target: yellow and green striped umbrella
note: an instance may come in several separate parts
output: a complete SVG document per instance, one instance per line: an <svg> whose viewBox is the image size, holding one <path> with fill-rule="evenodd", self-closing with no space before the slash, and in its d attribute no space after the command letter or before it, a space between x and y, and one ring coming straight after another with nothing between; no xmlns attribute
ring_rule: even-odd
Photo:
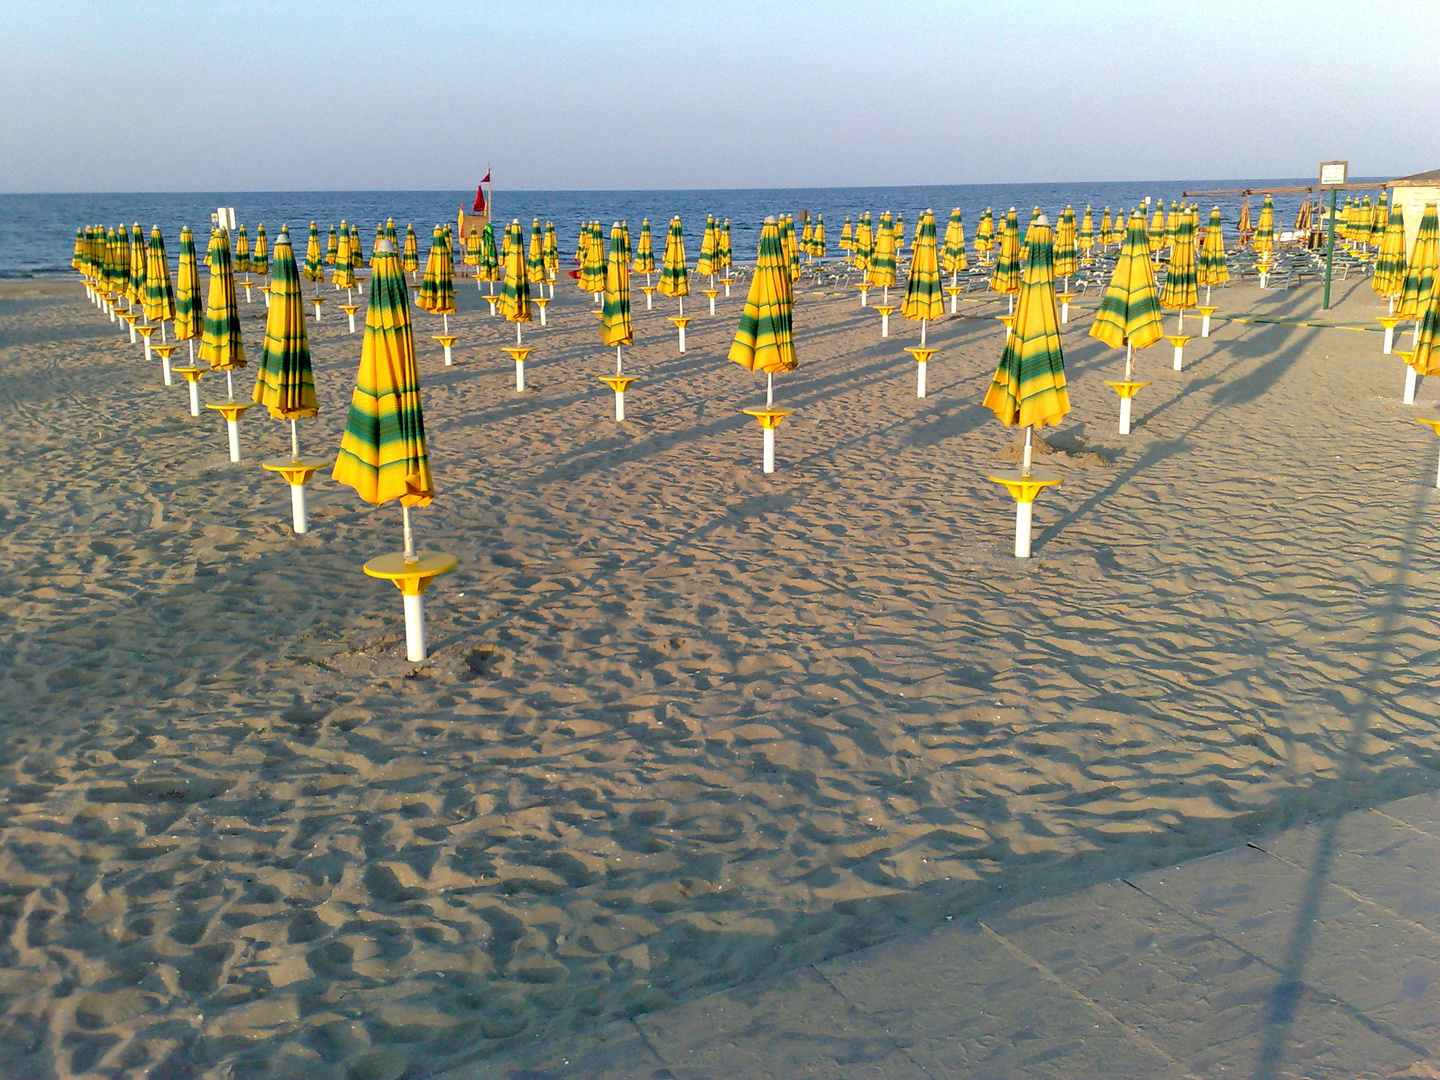
<svg viewBox="0 0 1440 1080"><path fill-rule="evenodd" d="M151 231L147 255L146 282L146 295L144 303L144 312L147 320L158 323L175 320L176 314L175 296L162 234L158 225L154 225Z"/></svg>
<svg viewBox="0 0 1440 1080"><path fill-rule="evenodd" d="M105 282L107 289L118 297L123 297L127 287L129 272L129 246L128 231L123 228L118 232L114 229L107 229L106 244Z"/></svg>
<svg viewBox="0 0 1440 1080"><path fill-rule="evenodd" d="M1176 202L1172 200L1165 221L1165 247L1173 246L1181 214Z"/></svg>
<svg viewBox="0 0 1440 1080"><path fill-rule="evenodd" d="M1067 206L1061 214L1054 231L1053 250L1053 275L1058 278L1067 279L1074 275L1078 268L1076 224L1075 214L1072 206Z"/></svg>
<svg viewBox="0 0 1440 1080"><path fill-rule="evenodd" d="M718 270L716 259L716 251L718 244L716 222L713 216L707 216L706 223L696 267L697 274L713 277Z"/></svg>
<svg viewBox="0 0 1440 1080"><path fill-rule="evenodd" d="M794 226L793 217L787 215L781 220L782 240L788 258L789 270L792 282L798 281L801 273L800 253Z"/></svg>
<svg viewBox="0 0 1440 1080"><path fill-rule="evenodd" d="M132 228L129 251L130 260L129 265L127 296L131 303L143 308L146 296L146 252L144 239L139 225L137 222Z"/></svg>
<svg viewBox="0 0 1440 1080"><path fill-rule="evenodd" d="M324 262L319 240L318 227L316 221L311 221L309 227L306 254L302 277L316 284L316 293L318 296L318 286L324 276Z"/></svg>
<svg viewBox="0 0 1440 1080"><path fill-rule="evenodd" d="M1209 292L1212 287L1228 283L1228 270L1224 244L1221 211L1217 205L1212 209L1203 245L1199 253L1196 264L1196 277L1197 285L1207 288L1207 306L1209 303Z"/></svg>
<svg viewBox="0 0 1440 1080"><path fill-rule="evenodd" d="M354 271L354 255L351 230L342 220L338 244L338 251L332 276L332 283L336 289L343 288L349 290L355 288L356 282Z"/></svg>
<svg viewBox="0 0 1440 1080"><path fill-rule="evenodd" d="M1112 347L1146 348L1163 337L1163 326L1153 268L1149 258L1149 243L1143 211L1137 209L1131 216L1124 241L1109 284L1106 289L1089 333L1093 337Z"/></svg>
<svg viewBox="0 0 1440 1080"><path fill-rule="evenodd" d="M989 206L982 213L978 224L974 242L975 250L982 253L987 253L995 249L995 229L993 212Z"/></svg>
<svg viewBox="0 0 1440 1080"><path fill-rule="evenodd" d="M1432 286L1422 301L1416 314L1416 331L1410 364L1420 376L1440 375L1440 289L1432 278Z"/></svg>
<svg viewBox="0 0 1440 1080"><path fill-rule="evenodd" d="M1388 191L1382 191L1375 206L1371 223L1370 242L1378 247L1388 223L1389 212L1388 205Z"/></svg>
<svg viewBox="0 0 1440 1080"><path fill-rule="evenodd" d="M582 247L583 257L580 276L578 283L580 290L597 297L603 294L606 254L601 225L597 220L587 223Z"/></svg>
<svg viewBox="0 0 1440 1080"><path fill-rule="evenodd" d="M419 270L418 239L412 224L407 224L401 259L401 268L404 273L413 274Z"/></svg>
<svg viewBox="0 0 1440 1080"><path fill-rule="evenodd" d="M967 269L968 261L966 256L963 220L961 208L953 208L946 227L940 261L941 270L952 275L952 285L959 271Z"/></svg>
<svg viewBox="0 0 1440 1080"><path fill-rule="evenodd" d="M353 223L350 227L351 266L353 270L363 269L367 264L364 255L358 228Z"/></svg>
<svg viewBox="0 0 1440 1080"><path fill-rule="evenodd" d="M1249 195L1242 198L1237 225L1237 231L1239 235L1239 242L1242 246L1250 242L1253 236L1249 199Z"/></svg>
<svg viewBox="0 0 1440 1080"><path fill-rule="evenodd" d="M674 297L681 300L681 308L683 313L683 298L690 293L681 219L677 215L670 222L664 256L661 276L657 288L662 295Z"/></svg>
<svg viewBox="0 0 1440 1080"><path fill-rule="evenodd" d="M917 218L918 236L914 244L902 311L905 319L922 321L921 346L925 347L927 322L938 318L943 314L944 303L941 286L935 222L933 212L927 209Z"/></svg>
<svg viewBox="0 0 1440 1080"><path fill-rule="evenodd" d="M777 219L772 216L765 219L759 243L757 262L737 331L728 352L729 359L751 371L762 371L771 375L795 370L799 366L793 338L792 317L794 299L793 286L788 270L788 258L783 249Z"/></svg>
<svg viewBox="0 0 1440 1080"><path fill-rule="evenodd" d="M542 228L538 219L532 220L532 226L529 242L526 269L528 283L533 284L543 283L546 279L546 275L544 259L544 238Z"/></svg>
<svg viewBox="0 0 1440 1080"><path fill-rule="evenodd" d="M635 253L635 257L632 269L636 273L643 273L647 275L647 287L648 285L648 275L654 272L655 264L650 222L647 218L642 220L639 238Z"/></svg>
<svg viewBox="0 0 1440 1080"><path fill-rule="evenodd" d="M603 307L599 330L602 342L609 347L633 344L629 282L629 247L626 231L620 222L615 222L612 227L606 266Z"/></svg>
<svg viewBox="0 0 1440 1080"><path fill-rule="evenodd" d="M896 214L892 232L894 240L897 257L905 249L905 235L903 215Z"/></svg>
<svg viewBox="0 0 1440 1080"><path fill-rule="evenodd" d="M812 256L821 259L828 257L825 227L822 214L817 214L812 237ZM728 234L728 218L726 224Z"/></svg>
<svg viewBox="0 0 1440 1080"><path fill-rule="evenodd" d="M377 223L374 241L372 244L372 253L374 248L384 238L384 229L383 224ZM451 252L451 246L449 242L450 234L449 226L444 229L447 242L447 252ZM453 265L452 267L452 276L453 274Z"/></svg>
<svg viewBox="0 0 1440 1080"><path fill-rule="evenodd" d="M854 268L862 273L868 271L870 259L873 253L874 241L870 215L868 211L860 216L857 225L851 252Z"/></svg>
<svg viewBox="0 0 1440 1080"><path fill-rule="evenodd" d="M1372 290L1379 296L1395 296L1402 291L1407 265L1404 242L1403 210L1398 203L1390 209L1387 225L1380 238L1372 281Z"/></svg>
<svg viewBox="0 0 1440 1080"><path fill-rule="evenodd" d="M344 434L332 475L335 480L355 489L361 498L376 506L398 498L404 507L429 505L434 495L426 445L418 369L403 272L394 248L387 242L373 253L374 265L361 360Z"/></svg>
<svg viewBox="0 0 1440 1080"><path fill-rule="evenodd" d="M1018 295L1022 281L1022 261L1016 209L1011 207L1001 226L999 237L999 247L995 267L989 282L991 289L1000 295L1013 296ZM1013 312L1013 299L1011 305Z"/></svg>
<svg viewBox="0 0 1440 1080"><path fill-rule="evenodd" d="M476 273L479 280L490 282L499 281L501 274L501 266L492 223L488 220L481 230L480 236L481 246L481 259ZM493 295L493 285L490 293Z"/></svg>
<svg viewBox="0 0 1440 1080"><path fill-rule="evenodd" d="M555 227L552 221L547 221L545 227L543 254L543 261L546 274L548 278L553 279L558 276L559 265L560 261L558 246L558 239Z"/></svg>
<svg viewBox="0 0 1440 1080"><path fill-rule="evenodd" d="M524 241L519 220L515 218L507 228L504 244L504 279L499 307L506 320L517 324L517 341L520 330L518 324L531 321L529 284L526 266Z"/></svg>
<svg viewBox="0 0 1440 1080"><path fill-rule="evenodd" d="M84 264L83 256L85 249L85 241L83 229L77 227L71 262L72 269L80 271Z"/></svg>
<svg viewBox="0 0 1440 1080"><path fill-rule="evenodd" d="M725 218L722 223L719 234L719 264L723 270L733 265L733 252L731 240L731 232L729 219Z"/></svg>
<svg viewBox="0 0 1440 1080"><path fill-rule="evenodd" d="M270 255L265 226L261 222L257 227L254 249L251 259L252 271L257 274L266 275L270 273Z"/></svg>
<svg viewBox="0 0 1440 1080"><path fill-rule="evenodd" d="M838 245L840 251L848 253L853 250L854 244L854 234L850 215L847 215L843 224Z"/></svg>
<svg viewBox="0 0 1440 1080"><path fill-rule="evenodd" d="M209 287L199 359L209 363L212 369L230 371L247 365L236 296L234 274L228 235L225 230L216 230L212 236L206 259L210 267Z"/></svg>
<svg viewBox="0 0 1440 1080"><path fill-rule="evenodd" d="M385 237L390 243L393 249L398 252L401 249L396 226L393 218L387 218L385 225ZM402 270L403 268L403 257L402 259Z"/></svg>
<svg viewBox="0 0 1440 1080"><path fill-rule="evenodd" d="M301 283L288 233L282 230L275 246L265 337L257 367L252 400L266 407L274 419L293 420L317 416L318 408L312 370Z"/></svg>
<svg viewBox="0 0 1440 1080"><path fill-rule="evenodd" d="M1161 307L1180 311L1181 328L1179 332L1183 333L1183 312L1198 305L1197 270L1194 226L1188 211L1178 213L1165 284L1160 296Z"/></svg>
<svg viewBox="0 0 1440 1080"><path fill-rule="evenodd" d="M1007 336L995 377L982 403L1004 424L1037 427L1058 423L1070 411L1054 286L1053 259L1053 233L1043 213L1029 228L1013 328Z"/></svg>
<svg viewBox="0 0 1440 1080"><path fill-rule="evenodd" d="M1165 216L1162 204L1158 204L1148 226L1147 235L1147 246L1152 253L1158 251L1165 246Z"/></svg>
<svg viewBox="0 0 1440 1080"><path fill-rule="evenodd" d="M1367 194L1359 202L1356 215L1356 238L1358 242L1368 245L1371 241L1371 233L1374 221L1374 210L1370 198Z"/></svg>
<svg viewBox="0 0 1440 1080"><path fill-rule="evenodd" d="M1266 194L1254 237L1253 246L1255 251L1265 253L1272 251L1275 245L1274 222L1274 208L1272 196Z"/></svg>
<svg viewBox="0 0 1440 1080"><path fill-rule="evenodd" d="M1394 313L1403 317L1417 317L1435 284L1437 259L1440 255L1440 223L1437 219L1437 208L1435 203L1426 204L1408 260L1401 291Z"/></svg>
<svg viewBox="0 0 1440 1080"><path fill-rule="evenodd" d="M896 284L896 244L893 219L889 211L881 214L873 252L869 256L866 274L867 280L871 286L885 289Z"/></svg>
<svg viewBox="0 0 1440 1080"><path fill-rule="evenodd" d="M251 271L250 248L246 225L241 224L238 229L233 252L233 265L235 273L247 273Z"/></svg>
<svg viewBox="0 0 1440 1080"><path fill-rule="evenodd" d="M1107 205L1103 210L1100 228L1099 242L1105 247L1119 242L1113 221L1110 209Z"/></svg>
<svg viewBox="0 0 1440 1080"><path fill-rule="evenodd" d="M335 265L338 257L339 247L339 241L336 228L333 224L329 229L325 257L325 262L329 265Z"/></svg>
<svg viewBox="0 0 1440 1080"><path fill-rule="evenodd" d="M440 272L440 263L444 245L443 229L437 224L432 230L432 239L427 255L425 268L415 303L417 308L431 313L435 312L438 301L438 287Z"/></svg>
<svg viewBox="0 0 1440 1080"><path fill-rule="evenodd" d="M465 239L465 246L463 258L463 264L472 267L478 267L480 260L480 248L479 229L472 225Z"/></svg>
<svg viewBox="0 0 1440 1080"><path fill-rule="evenodd" d="M807 218L804 224L799 241L800 250L809 259L813 259L813 221Z"/></svg>
<svg viewBox="0 0 1440 1080"><path fill-rule="evenodd" d="M450 229L442 227L440 231L440 249L437 259L434 298L434 305L428 310L433 314L445 316L456 312L456 305L454 289L454 263ZM448 333L448 317L445 321L445 332Z"/></svg>
<svg viewBox="0 0 1440 1080"><path fill-rule="evenodd" d="M184 226L180 233L176 304L175 331L178 340L194 340L199 338L203 330L204 312L202 304L197 255L190 226Z"/></svg>
<svg viewBox="0 0 1440 1080"><path fill-rule="evenodd" d="M1096 242L1094 218L1091 206L1087 205L1082 218L1077 235L1076 244L1079 253L1085 257L1089 256Z"/></svg>

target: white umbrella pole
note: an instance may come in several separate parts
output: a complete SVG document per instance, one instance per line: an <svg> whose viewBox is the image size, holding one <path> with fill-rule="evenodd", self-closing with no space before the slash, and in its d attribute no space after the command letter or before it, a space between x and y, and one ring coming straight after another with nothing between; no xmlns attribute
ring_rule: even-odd
<svg viewBox="0 0 1440 1080"><path fill-rule="evenodd" d="M1007 314L1014 315L1014 310L1015 294L1011 293L1012 294L1007 294L1008 306Z"/></svg>
<svg viewBox="0 0 1440 1080"><path fill-rule="evenodd" d="M768 409L773 406L773 372L767 372L767 396L766 405Z"/></svg>
<svg viewBox="0 0 1440 1080"><path fill-rule="evenodd" d="M195 350L194 339L192 338L188 340L189 350L189 354L190 366L195 366Z"/></svg>
<svg viewBox="0 0 1440 1080"><path fill-rule="evenodd" d="M442 313L443 329L444 334L448 336L448 313Z"/></svg>
<svg viewBox="0 0 1440 1080"><path fill-rule="evenodd" d="M233 401L234 399L233 386L233 373L231 369L227 368L226 370L227 384L227 394L228 400Z"/></svg>
<svg viewBox="0 0 1440 1080"><path fill-rule="evenodd" d="M231 419L227 421L227 429L230 459L232 463L240 462L239 424L237 420Z"/></svg>
<svg viewBox="0 0 1440 1080"><path fill-rule="evenodd" d="M1125 381L1132 381L1132 374L1133 346L1127 337L1126 342L1127 354L1126 352Z"/></svg>
<svg viewBox="0 0 1440 1080"><path fill-rule="evenodd" d="M296 461L300 461L300 453L298 439L297 421L293 417L290 422L292 441L292 460Z"/></svg>
<svg viewBox="0 0 1440 1080"><path fill-rule="evenodd" d="M292 512L294 533L302 535L308 533L308 522L305 489L304 484L291 484Z"/></svg>
<svg viewBox="0 0 1440 1080"><path fill-rule="evenodd" d="M517 346L522 345L522 324L518 320L516 323L516 338Z"/></svg>
<svg viewBox="0 0 1440 1080"><path fill-rule="evenodd" d="M190 400L190 412L193 417L200 417L199 380L188 380L188 388Z"/></svg>
<svg viewBox="0 0 1440 1080"><path fill-rule="evenodd" d="M413 562L417 561L409 506L402 503L402 513L404 548L404 558L406 562Z"/></svg>
<svg viewBox="0 0 1440 1080"><path fill-rule="evenodd" d="M407 659L413 662L420 662L427 658L423 595L418 593L412 595L407 593L403 598L406 632ZM405 561L417 563L410 517L410 507L402 505L405 547Z"/></svg>
<svg viewBox="0 0 1440 1080"><path fill-rule="evenodd" d="M1017 558L1030 558L1032 527L1033 501L1017 501L1015 552ZM1026 425L1022 467L1022 476L1030 476L1033 447L1033 425Z"/></svg>
<svg viewBox="0 0 1440 1080"><path fill-rule="evenodd" d="M162 335L162 344L168 344L168 338L166 324L162 321L160 324Z"/></svg>
<svg viewBox="0 0 1440 1080"><path fill-rule="evenodd" d="M616 349L616 375L619 376L623 375L622 366L622 346L617 344Z"/></svg>
<svg viewBox="0 0 1440 1080"><path fill-rule="evenodd" d="M1406 377L1403 400L1404 404L1414 404L1416 393L1418 386L1418 375L1415 368L1407 364L1406 371Z"/></svg>
<svg viewBox="0 0 1440 1080"><path fill-rule="evenodd" d="M922 318L922 322L920 346L925 347L927 343L927 332L928 318Z"/></svg>
<svg viewBox="0 0 1440 1080"><path fill-rule="evenodd" d="M1031 474L1031 470L1033 453L1033 425L1027 425L1025 431L1025 435L1022 465L1022 476L1028 476Z"/></svg>
<svg viewBox="0 0 1440 1080"><path fill-rule="evenodd" d="M1183 325L1185 312L1183 308L1179 311L1177 329L1177 335L1183 335Z"/></svg>

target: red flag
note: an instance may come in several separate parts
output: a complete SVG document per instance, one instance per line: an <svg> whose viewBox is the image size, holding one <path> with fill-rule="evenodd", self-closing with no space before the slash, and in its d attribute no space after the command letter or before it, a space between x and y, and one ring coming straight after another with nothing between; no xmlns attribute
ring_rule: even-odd
<svg viewBox="0 0 1440 1080"><path fill-rule="evenodd" d="M486 208L486 204L482 187L477 186L476 197L472 209L475 214L483 214ZM485 180L489 180L488 173Z"/></svg>

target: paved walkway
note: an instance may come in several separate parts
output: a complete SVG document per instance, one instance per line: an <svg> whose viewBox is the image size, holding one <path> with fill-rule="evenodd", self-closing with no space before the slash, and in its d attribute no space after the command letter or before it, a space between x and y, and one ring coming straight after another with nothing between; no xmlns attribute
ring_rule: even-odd
<svg viewBox="0 0 1440 1080"><path fill-rule="evenodd" d="M1074 1080L1280 1078L1440 1077L1440 793L1418 796L1289 831L1245 847L903 939L641 1016L565 1042L451 1071L443 1080L762 1080L982 1080L1028 1077Z"/></svg>

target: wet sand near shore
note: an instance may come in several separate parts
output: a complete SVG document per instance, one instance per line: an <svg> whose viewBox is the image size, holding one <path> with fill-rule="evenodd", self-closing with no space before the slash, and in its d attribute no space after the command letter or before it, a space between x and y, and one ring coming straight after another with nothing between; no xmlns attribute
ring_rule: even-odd
<svg viewBox="0 0 1440 1080"><path fill-rule="evenodd" d="M896 319L889 340L849 291L802 288L795 316L802 368L777 380L779 472L760 474L760 431L740 410L763 402L763 382L723 359L743 300L688 300L690 352L676 355L672 300L637 312L624 426L598 376L614 371L585 297L560 284L548 327L528 326L527 393L513 393L512 326L490 318L471 281L457 281L456 367L441 366L438 318L416 315L436 504L415 514L419 542L461 560L427 595L432 659L405 662L399 593L359 569L401 543L398 508L370 509L323 474L310 485L311 534L293 536L286 489L257 460L288 451L288 427L251 411L241 426L245 462L230 464L218 417L189 418L184 397L68 282L0 285L0 795L0 1072L58 1076L357 1077L397 1080L851 950L960 914L992 909L1205 853L1313 816L1436 787L1440 750L1433 695L1437 440L1413 418L1436 416L1437 388L1402 406L1403 367L1370 331L1222 321L1174 373L1165 343L1139 354L1135 434L1114 434L1121 355L1086 337L1088 310L1065 331L1073 414L1047 437L1066 480L1036 502L1036 558L1013 559L1013 503L986 479L1016 438L979 405L1000 354L999 300L970 301L931 330L930 398L914 398L916 327ZM326 316L310 328L322 415L300 426L306 453L336 448L360 354L326 285ZM1319 290L1264 294L1250 285L1216 291L1221 313L1315 322ZM1381 306L1365 281L1337 282L1335 322L1372 326ZM244 311L247 348L258 353L264 326L259 296Z"/></svg>

